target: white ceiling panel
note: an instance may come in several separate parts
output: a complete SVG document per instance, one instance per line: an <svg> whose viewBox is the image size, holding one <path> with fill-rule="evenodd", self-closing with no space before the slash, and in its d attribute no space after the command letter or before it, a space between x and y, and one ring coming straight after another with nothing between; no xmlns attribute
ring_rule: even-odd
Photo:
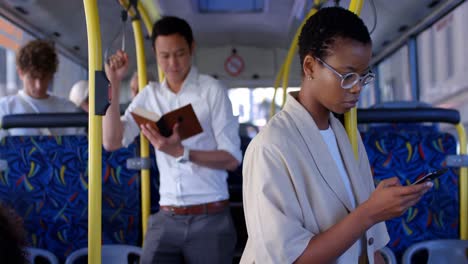
<svg viewBox="0 0 468 264"><path fill-rule="evenodd" d="M199 47L235 46L250 46L269 49L280 48L284 49L288 48L296 28L300 23L297 17L305 14L304 5L312 0L265 0L265 8L263 13L229 13L215 14L199 13L196 4L197 0L154 0L156 5L160 8L162 15L175 15L186 19L193 27L195 38ZM2 14L15 23L25 26L35 35L52 39L67 51L70 56L84 65L87 65L87 40L83 1L79 0L0 0ZM377 26L372 36L374 44L374 53L378 53L384 46L384 42L390 42L403 34L398 30L404 26L411 27L430 13L432 9L427 6L435 0L366 0L362 12L363 19L370 29L375 18L370 1L374 1L377 11ZM99 0L98 2L101 27L103 51L110 44L112 38L120 29L120 7L116 0ZM129 21L127 27L127 50L133 50L133 35ZM150 44L148 40L146 46L149 62L154 62ZM339 4L344 7L348 6L349 0L343 1ZM26 11L26 14L18 11L18 7ZM336 1L329 1L327 5L333 5ZM58 36L54 35L57 31Z"/></svg>

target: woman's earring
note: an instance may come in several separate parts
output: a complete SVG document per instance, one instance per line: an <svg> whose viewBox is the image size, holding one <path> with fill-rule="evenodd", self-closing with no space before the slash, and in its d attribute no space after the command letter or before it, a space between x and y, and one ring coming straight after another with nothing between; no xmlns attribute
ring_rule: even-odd
<svg viewBox="0 0 468 264"><path fill-rule="evenodd" d="M313 78L311 75L307 75L307 80L311 81Z"/></svg>

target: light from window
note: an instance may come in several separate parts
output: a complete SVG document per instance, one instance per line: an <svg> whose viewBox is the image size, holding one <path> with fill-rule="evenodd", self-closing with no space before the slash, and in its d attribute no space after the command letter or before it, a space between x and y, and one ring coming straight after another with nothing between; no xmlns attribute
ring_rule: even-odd
<svg viewBox="0 0 468 264"><path fill-rule="evenodd" d="M229 89L228 94L231 101L234 115L239 117L239 123L251 123L258 127L264 126L267 122L269 118L271 105L274 93L274 88L270 87L265 88L257 88L253 89L245 88L235 88ZM283 101L283 94L282 89L278 88L277 94L275 102L276 112L279 112ZM288 93L294 91L298 91L300 87L292 87L287 89Z"/></svg>
<svg viewBox="0 0 468 264"><path fill-rule="evenodd" d="M234 0L236 1L230 0L198 0L199 12L204 13L254 13L263 12L264 6L264 0Z"/></svg>

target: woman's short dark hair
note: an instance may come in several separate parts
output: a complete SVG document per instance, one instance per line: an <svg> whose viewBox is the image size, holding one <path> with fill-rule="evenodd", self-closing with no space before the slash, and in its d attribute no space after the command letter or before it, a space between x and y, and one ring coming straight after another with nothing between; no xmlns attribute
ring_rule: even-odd
<svg viewBox="0 0 468 264"><path fill-rule="evenodd" d="M22 222L13 209L0 205L0 251L1 261L7 263L16 263L20 264L27 263L26 255L25 251L26 243L26 238L25 233L22 226Z"/></svg>
<svg viewBox="0 0 468 264"><path fill-rule="evenodd" d="M299 38L299 52L301 67L303 64L304 59L308 54L323 59L324 59L329 55L328 50L333 45L336 38L342 38L354 40L366 44L371 44L371 39L367 28L361 19L355 14L350 11L340 7L328 7L319 10L316 14L312 15L306 22L301 31Z"/></svg>
<svg viewBox="0 0 468 264"><path fill-rule="evenodd" d="M29 42L18 51L16 59L16 63L20 70L26 74L30 74L32 78L37 78L41 79L45 77L51 77L57 70L59 62L55 49L52 43L44 40L34 40Z"/></svg>
<svg viewBox="0 0 468 264"><path fill-rule="evenodd" d="M155 41L157 37L161 35L166 36L174 34L179 34L184 37L190 48L193 41L193 35L192 30L189 24L183 19L177 17L171 16L166 16L155 22L153 26L152 34L151 38L153 49L155 49Z"/></svg>

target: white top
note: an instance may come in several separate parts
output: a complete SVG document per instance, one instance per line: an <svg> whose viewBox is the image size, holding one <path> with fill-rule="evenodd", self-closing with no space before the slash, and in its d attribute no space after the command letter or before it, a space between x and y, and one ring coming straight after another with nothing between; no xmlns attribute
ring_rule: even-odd
<svg viewBox="0 0 468 264"><path fill-rule="evenodd" d="M16 114L38 113L71 112L77 112L78 110L74 104L66 99L53 95L49 95L49 97L44 99L37 99L29 96L22 90L20 90L17 95L8 96L0 99L0 118L5 115ZM80 135L85 134L84 128L74 127L68 128L14 128L6 130L0 130L0 138L7 136L20 136L25 135L29 136L38 135Z"/></svg>
<svg viewBox="0 0 468 264"><path fill-rule="evenodd" d="M333 131L330 126L325 130L319 130L327 146L329 151L335 162L345 187L348 195L353 207L356 207L356 202L354 196L349 178L347 173L340 153L338 147L335 135Z"/></svg>
<svg viewBox="0 0 468 264"><path fill-rule="evenodd" d="M175 94L169 88L165 79L161 84L150 82L133 100L127 109L122 119L124 123L124 135L122 144L127 147L141 131L129 112L137 106L161 115L191 103L203 129L202 133L182 141L183 146L195 150L225 150L235 157L239 162L243 159L240 148L239 127L237 118L233 116L231 104L227 95L226 90L218 81L206 75L200 75L193 65L179 92ZM228 199L227 174L226 170L218 170L200 166L191 162L177 163L176 158L156 150L156 156L160 177L160 205L172 205L181 206L205 203Z"/></svg>
<svg viewBox="0 0 468 264"><path fill-rule="evenodd" d="M340 175L346 189L348 195L353 207L356 208L356 202L349 177L344 165L337 143L335 135L333 131L330 126L325 130L320 130L320 134L321 134L327 146L329 151L335 162ZM362 248L360 239L354 244L358 248L358 252L361 252ZM343 259L343 263L345 263ZM339 262L340 260L336 261Z"/></svg>

